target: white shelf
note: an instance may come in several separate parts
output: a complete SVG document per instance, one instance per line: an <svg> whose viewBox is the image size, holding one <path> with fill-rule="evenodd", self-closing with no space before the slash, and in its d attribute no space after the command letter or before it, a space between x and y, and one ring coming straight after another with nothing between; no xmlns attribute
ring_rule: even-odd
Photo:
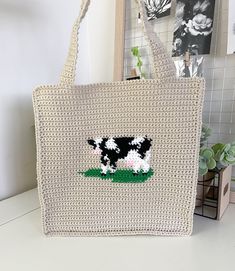
<svg viewBox="0 0 235 271"><path fill-rule="evenodd" d="M41 231L40 214L40 209L38 209L38 202L36 190L32 190L16 197L0 202L0 220L2 225L0 227L0 269L6 271L49 271L66 271L107 271L148 271L152 270L167 271L206 271L210 270L217 271L225 270L223 271L235 270L235 205L230 205L221 221L215 221L200 217L195 216L194 232L191 237L183 238L161 237L140 237L72 238L48 238L44 236Z"/></svg>
<svg viewBox="0 0 235 271"><path fill-rule="evenodd" d="M39 208L39 203L37 189L34 189L18 195L14 197L12 197L3 201L0 201L0 226L8 222L24 215L34 210Z"/></svg>

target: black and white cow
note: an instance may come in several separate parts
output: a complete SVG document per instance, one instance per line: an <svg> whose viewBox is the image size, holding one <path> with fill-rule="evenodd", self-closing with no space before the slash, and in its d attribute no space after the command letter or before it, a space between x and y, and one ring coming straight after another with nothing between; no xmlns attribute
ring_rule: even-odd
<svg viewBox="0 0 235 271"><path fill-rule="evenodd" d="M138 175L141 170L143 174L147 174L150 169L151 145L152 140L147 138L147 137L117 137L103 138L89 139L88 142L93 148L95 154L100 154L101 166L101 174L105 176L109 170L109 174L114 174L117 168L117 161L120 160L124 161L129 168L130 166L133 170L133 175Z"/></svg>

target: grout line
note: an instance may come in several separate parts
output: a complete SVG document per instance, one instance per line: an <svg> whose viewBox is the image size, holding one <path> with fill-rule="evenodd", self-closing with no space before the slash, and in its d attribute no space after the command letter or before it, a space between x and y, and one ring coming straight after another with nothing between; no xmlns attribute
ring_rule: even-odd
<svg viewBox="0 0 235 271"><path fill-rule="evenodd" d="M0 223L0 227L5 225L15 220L25 216L41 208L39 207L36 208L31 210L26 213L23 214L15 217L16 218L13 218L1 224Z"/></svg>

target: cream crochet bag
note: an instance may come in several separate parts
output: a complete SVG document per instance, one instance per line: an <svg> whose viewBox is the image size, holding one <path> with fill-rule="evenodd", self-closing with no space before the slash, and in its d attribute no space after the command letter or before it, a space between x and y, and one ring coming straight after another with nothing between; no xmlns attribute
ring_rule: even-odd
<svg viewBox="0 0 235 271"><path fill-rule="evenodd" d="M51 236L94 236L150 234L155 235L190 235L192 231L193 216L198 170L198 159L202 108L204 89L204 80L199 78L176 78L174 65L170 57L166 54L160 41L150 32L142 2L138 1L143 23L143 29L151 49L155 79L104 83L81 86L74 86L75 71L78 49L78 29L89 5L89 0L85 0L82 5L79 17L74 25L68 58L59 85L38 87L33 94L36 129L37 155L37 172L44 233Z"/></svg>

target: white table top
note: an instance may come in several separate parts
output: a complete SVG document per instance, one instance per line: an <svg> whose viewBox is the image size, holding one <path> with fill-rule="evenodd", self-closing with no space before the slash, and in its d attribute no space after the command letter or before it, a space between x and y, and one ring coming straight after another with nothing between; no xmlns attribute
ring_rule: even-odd
<svg viewBox="0 0 235 271"><path fill-rule="evenodd" d="M235 205L230 205L221 221L216 221L196 216L194 220L194 231L192 236L185 238L179 237L175 238L169 237L133 237L65 238L50 238L44 237L41 231L40 216L40 211L36 189L10 199L0 202L0 270L9 271L55 271L74 271L146 271L155 270L164 271L205 271L209 270L216 271L231 271L235 270Z"/></svg>

